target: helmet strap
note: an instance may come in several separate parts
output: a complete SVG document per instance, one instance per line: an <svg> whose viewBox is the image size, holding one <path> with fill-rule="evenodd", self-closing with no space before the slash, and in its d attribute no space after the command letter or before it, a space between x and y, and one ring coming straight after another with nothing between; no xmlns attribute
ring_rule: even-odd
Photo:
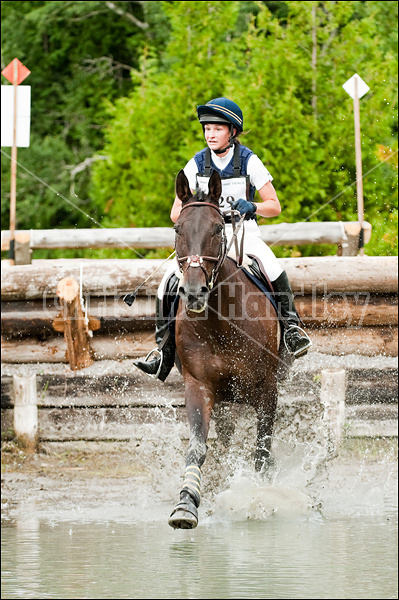
<svg viewBox="0 0 399 600"><path fill-rule="evenodd" d="M233 133L234 129L234 127L232 123L230 126L230 130L229 145L222 149L217 150L213 150L214 153L218 155L223 153L227 151L230 148L234 146L235 141L235 137Z"/></svg>

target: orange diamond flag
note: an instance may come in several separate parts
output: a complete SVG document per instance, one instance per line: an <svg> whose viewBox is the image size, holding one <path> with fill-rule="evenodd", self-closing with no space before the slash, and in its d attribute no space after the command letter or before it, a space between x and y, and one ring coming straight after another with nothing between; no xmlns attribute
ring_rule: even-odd
<svg viewBox="0 0 399 600"><path fill-rule="evenodd" d="M16 64L17 77L16 84L19 85L30 73L30 71L16 58L10 62L8 66L3 69L2 74L9 81L13 84L14 82L14 70Z"/></svg>

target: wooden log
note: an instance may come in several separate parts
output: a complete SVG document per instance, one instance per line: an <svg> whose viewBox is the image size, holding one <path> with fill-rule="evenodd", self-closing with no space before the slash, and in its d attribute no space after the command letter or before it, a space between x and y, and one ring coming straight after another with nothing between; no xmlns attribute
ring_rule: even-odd
<svg viewBox="0 0 399 600"><path fill-rule="evenodd" d="M189 433L185 408L181 407L132 408L125 407L94 408L90 409L86 408L56 408L39 410L39 416L40 442L49 441L106 440L127 440L131 439L156 441L168 439L169 436L179 436L183 439L188 439ZM4 421L9 424L13 409L5 409L4 414ZM215 439L214 425L211 425L210 438Z"/></svg>
<svg viewBox="0 0 399 600"><path fill-rule="evenodd" d="M31 249L120 248L174 248L174 231L172 227L156 228L75 229L16 231L16 236L28 235ZM266 243L273 246L323 244L337 245L347 243L348 235L353 236L353 229L358 223L336 222L299 222L297 223L282 223L275 225L260 225L261 237ZM10 232L3 230L1 234L1 247L2 251L9 249ZM370 223L365 223L365 244L369 241L371 234L371 227Z"/></svg>
<svg viewBox="0 0 399 600"><path fill-rule="evenodd" d="M66 357L69 363L71 370L76 370L84 368L94 363L90 346L90 321L86 319L82 309L78 282L72 278L64 278L57 284L57 293L60 303L61 312L53 322L53 326L56 331L64 333L67 349ZM97 329L99 325L92 318L91 328Z"/></svg>
<svg viewBox="0 0 399 600"><path fill-rule="evenodd" d="M260 225L261 239L270 246L311 245L325 244L330 245L338 245L346 248L355 231L359 234L360 228L357 223L347 222L300 222L296 223L283 223L275 225ZM365 244L370 241L372 228L370 223L365 223ZM346 256L354 255L347 253Z"/></svg>
<svg viewBox="0 0 399 600"><path fill-rule="evenodd" d="M370 420L366 421L358 419L347 419L345 426L345 438L383 438L398 437L398 421L393 419L375 420Z"/></svg>
<svg viewBox="0 0 399 600"><path fill-rule="evenodd" d="M123 406L138 407L163 406L184 406L184 384L183 379L175 366L165 382L148 377L132 364L132 360L109 363L105 366L103 361L80 371L70 371L67 367L62 374L58 365L44 365L37 376L38 407L102 407ZM13 376L3 374L1 381L1 409L14 407Z"/></svg>
<svg viewBox="0 0 399 600"><path fill-rule="evenodd" d="M128 409L117 407L113 408L73 408L69 409L63 408L43 409L39 410L40 442L62 442L83 440L88 441L119 441L135 439L140 441L144 439L159 445L159 440L179 437L184 440L188 440L189 432L184 407L166 410L159 407L155 408L132 408ZM398 423L396 419L377 419L373 420L353 419L346 419L345 426L345 438L362 437L398 437ZM276 421L276 434L287 440L288 419L283 415ZM13 419L13 409L9 408L2 411L2 432L12 425ZM308 433L309 426L307 419L298 420L297 430L301 427L304 433ZM217 437L213 419L211 419L209 439L213 441ZM253 427L246 426L242 433L242 439L253 431ZM238 409L237 405L230 405L228 409ZM240 413L244 412L240 405Z"/></svg>
<svg viewBox="0 0 399 600"><path fill-rule="evenodd" d="M73 278L80 282L82 276L82 296L90 295L106 297L111 296L121 296L135 289L164 262L163 260L141 259L48 259L44 260L33 260L31 265L9 267L8 261L2 261L2 287L1 300L44 299L55 296L58 283L62 278L69 277ZM141 295L154 296L161 280L167 264L160 268L141 290Z"/></svg>
<svg viewBox="0 0 399 600"><path fill-rule="evenodd" d="M164 383L150 378L134 366L131 359L121 361L101 361L82 371L72 371L60 364L42 364L36 377L37 385L38 405L44 407L67 406L71 407L86 406L112 406L116 404L120 406L155 406L167 404L175 406L184 405L184 388L183 379L175 367ZM346 367L346 406L357 406L366 404L394 406L398 404L398 368L385 367L379 368L354 368L349 360ZM280 388L280 401L286 401L300 392L302 396L319 394L321 365L315 366L311 361L307 370L295 373L295 377L290 377ZM14 404L13 379L14 372L19 370L18 365L4 365L1 381L1 408L11 408ZM32 364L31 370L36 370Z"/></svg>
<svg viewBox="0 0 399 600"><path fill-rule="evenodd" d="M365 421L372 420L398 419L398 405L389 405L385 404L381 405L371 404L361 404L363 405L347 407L346 412L346 417L349 419L361 419Z"/></svg>
<svg viewBox="0 0 399 600"><path fill-rule="evenodd" d="M155 298L150 296L137 297L131 308L124 302L122 296L104 298L86 295L84 299L90 318L97 319L101 333L120 333L120 334L153 328L155 321ZM6 338L11 338L29 336L34 336L44 339L54 336L54 330L52 323L59 314L60 309L58 297L51 297L40 300L14 301L1 302L1 327L2 335Z"/></svg>
<svg viewBox="0 0 399 600"><path fill-rule="evenodd" d="M33 338L20 340L1 340L1 361L5 363L67 363L66 354L67 346L64 338L56 337L43 341L37 340ZM116 336L98 336L94 335L90 342L93 360L122 360L126 358L135 358L143 356L155 347L154 330Z"/></svg>
<svg viewBox="0 0 399 600"><path fill-rule="evenodd" d="M317 352L334 355L342 355L354 354L368 356L398 356L398 327L361 327L357 328L316 329L308 332L313 344L312 350Z"/></svg>
<svg viewBox="0 0 399 600"><path fill-rule="evenodd" d="M307 327L338 327L359 326L398 325L398 294L386 294L354 293L344 292L342 293L332 293L325 296L296 296L295 303L299 315Z"/></svg>
<svg viewBox="0 0 399 600"><path fill-rule="evenodd" d="M398 294L383 295L363 293L332 293L324 297L318 296L297 296L295 301L298 312L307 327L333 327L356 326L398 325ZM132 306L128 307L121 296L104 298L86 296L85 303L91 319L97 319L97 325L102 333L125 333L154 328L155 320L155 298L149 296L137 297ZM45 339L54 335L52 324L60 310L58 297L43 300L15 301L2 302L1 327L3 336L9 338L35 336ZM94 330L95 321L89 321L89 328Z"/></svg>
<svg viewBox="0 0 399 600"><path fill-rule="evenodd" d="M365 257L330 257L315 257L291 259L279 259L280 264L286 271L294 292L302 294L319 294L324 295L335 292L343 292L394 293L398 291L398 257Z"/></svg>
<svg viewBox="0 0 399 600"><path fill-rule="evenodd" d="M28 232L17 231L16 234L20 236L24 233L30 234L30 249L87 249L120 248L130 249L137 248L147 249L160 248L173 248L175 235L172 227L155 227L153 228L117 228L85 229L70 229L32 230ZM1 251L9 249L10 232L2 230L1 235Z"/></svg>
<svg viewBox="0 0 399 600"><path fill-rule="evenodd" d="M8 261L2 261L2 273L1 296L2 301L55 297L58 281L65 277L71 277L80 281L82 271L82 293L97 296L116 296L128 293L138 287L149 276L154 274L141 289L141 295L154 296L168 264L167 262L155 273L154 270L162 264L163 260L139 259L57 259L53 260L33 260L31 265L9 266ZM286 270L293 291L299 294L319 294L323 295L334 292L347 292L394 293L398 291L398 257L331 257L315 257L279 259L282 268Z"/></svg>
<svg viewBox="0 0 399 600"><path fill-rule="evenodd" d="M312 351L334 355L342 355L355 354L367 356L398 356L398 327L374 327L344 328L338 328L309 330L309 334L313 343ZM62 338L54 338L44 341L39 341L32 338L21 340L2 340L1 359L3 363L58 363L67 362L65 357L66 345ZM94 360L122 360L126 358L135 358L146 355L155 346L154 331L146 331L118 336L98 336L94 335L91 341L92 356Z"/></svg>
<svg viewBox="0 0 399 600"><path fill-rule="evenodd" d="M382 403L388 405L398 404L398 368L370 368L366 369L347 369L347 391L346 404L351 405L368 404L372 403L375 405Z"/></svg>

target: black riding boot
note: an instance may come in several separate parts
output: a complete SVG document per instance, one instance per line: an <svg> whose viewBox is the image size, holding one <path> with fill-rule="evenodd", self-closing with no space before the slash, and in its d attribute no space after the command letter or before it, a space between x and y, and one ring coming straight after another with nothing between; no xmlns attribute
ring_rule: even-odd
<svg viewBox="0 0 399 600"><path fill-rule="evenodd" d="M166 379L174 365L175 359L175 344L174 337L170 334L167 321L165 321L161 314L161 301L156 297L156 327L155 338L158 348L151 351L144 360L140 360L134 361L134 365L145 373L162 381Z"/></svg>
<svg viewBox="0 0 399 600"><path fill-rule="evenodd" d="M300 326L301 324L300 318L295 308L293 294L286 272L284 271L276 280L272 282L275 297L278 304L280 315L282 319L284 327L284 338L285 344L289 352L296 358L305 355L312 344L310 339Z"/></svg>

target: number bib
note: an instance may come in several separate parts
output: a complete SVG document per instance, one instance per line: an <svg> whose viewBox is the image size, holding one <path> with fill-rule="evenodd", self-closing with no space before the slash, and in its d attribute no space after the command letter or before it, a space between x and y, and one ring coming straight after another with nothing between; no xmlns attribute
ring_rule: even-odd
<svg viewBox="0 0 399 600"><path fill-rule="evenodd" d="M219 205L222 211L226 211L231 209L231 206L227 200L232 201L240 199L248 199L249 193L249 176L242 176L238 177L233 177L221 178L222 186L222 194ZM196 176L197 189L206 193L208 193L209 178L210 177L198 174Z"/></svg>

